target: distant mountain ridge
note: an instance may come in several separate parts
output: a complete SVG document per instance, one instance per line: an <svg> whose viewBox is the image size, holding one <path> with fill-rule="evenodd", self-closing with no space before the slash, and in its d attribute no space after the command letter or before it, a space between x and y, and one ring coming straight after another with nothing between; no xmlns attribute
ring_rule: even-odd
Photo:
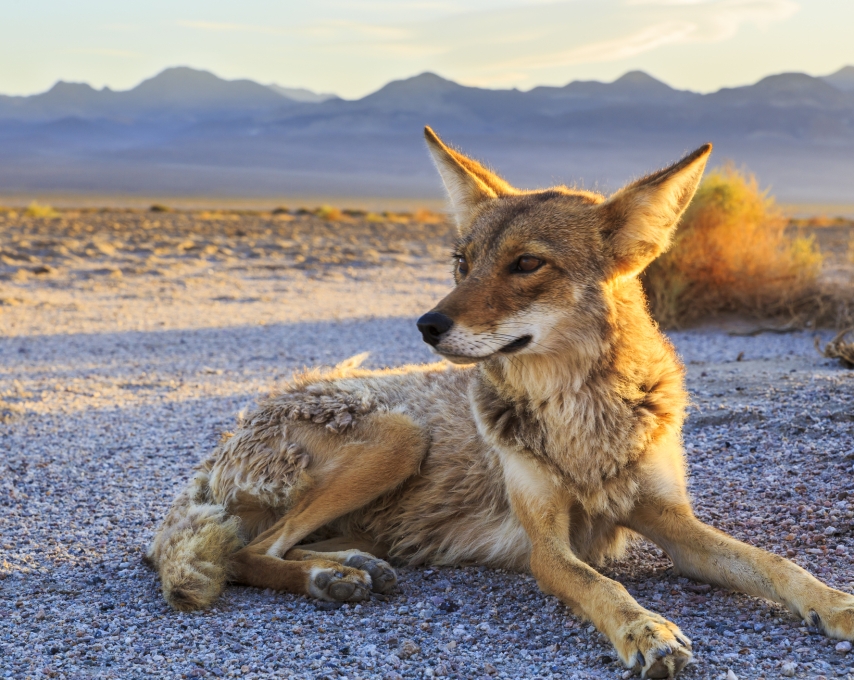
<svg viewBox="0 0 854 680"><path fill-rule="evenodd" d="M840 90L845 91L854 91L854 66L848 65L830 75L823 77L823 80Z"/></svg>
<svg viewBox="0 0 854 680"><path fill-rule="evenodd" d="M335 95L320 95L305 89L262 85L248 79L224 80L209 72L185 67L167 68L155 76L126 91L114 91L109 88L96 90L87 84L59 81L47 92L26 97L12 97L0 95L0 118L14 118L20 120L47 120L71 116L86 118L115 118L132 119L149 116L172 115L195 118L208 118L229 113L255 113L272 111L307 102L317 103L331 99Z"/></svg>
<svg viewBox="0 0 854 680"><path fill-rule="evenodd" d="M330 93L319 93L303 88L296 88L284 87L274 83L267 86L271 90L294 101L310 103L319 103L330 99L337 98L337 95Z"/></svg>
<svg viewBox="0 0 854 680"><path fill-rule="evenodd" d="M98 91L87 84L59 81L46 92L29 96L0 96L0 119L47 120L72 116L84 118L120 117L125 119L153 115L196 115L207 118L230 112L239 113L273 112L299 104L319 104L341 98L329 93L317 93L304 88L289 88L274 84L266 86L247 79L225 80L207 71L173 66L125 91L113 91L108 86ZM504 93L557 100L586 99L613 102L676 102L704 96L690 91L676 89L642 71L631 71L612 82L588 81L573 81L562 87L540 86L526 92L515 90L492 90L464 86L430 72L402 80L392 81L375 92L354 101L411 108L446 95L465 91L500 94ZM835 73L818 78L799 73L787 73L765 77L753 85L735 88L723 88L714 94L731 97L759 92L778 98L816 98L824 102L847 101L846 93L854 92L854 66L846 66Z"/></svg>
<svg viewBox="0 0 854 680"><path fill-rule="evenodd" d="M348 100L304 90L262 85L250 80L223 80L211 73L183 67L168 69L127 91L97 90L85 84L60 82L46 92L28 97L0 96L0 194L24 191L69 191L263 195L330 194L389 196L436 196L440 191L422 147L421 128L429 123L453 143L510 171L509 179L525 187L567 182L608 189L709 140L716 144L715 159L728 158L751 169L780 196L789 200L854 202L854 67L848 66L823 78L790 72L769 76L751 85L704 94L676 89L641 71L631 71L612 82L575 81L561 87L543 86L526 91L468 87L429 72L393 82L358 100Z"/></svg>

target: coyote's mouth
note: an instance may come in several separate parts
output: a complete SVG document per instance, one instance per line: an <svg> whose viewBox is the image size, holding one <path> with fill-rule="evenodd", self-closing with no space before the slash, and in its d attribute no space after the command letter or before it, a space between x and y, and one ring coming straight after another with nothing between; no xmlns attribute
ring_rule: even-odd
<svg viewBox="0 0 854 680"><path fill-rule="evenodd" d="M511 342L498 350L501 353L509 354L517 351L528 345L532 340L532 335L524 335Z"/></svg>

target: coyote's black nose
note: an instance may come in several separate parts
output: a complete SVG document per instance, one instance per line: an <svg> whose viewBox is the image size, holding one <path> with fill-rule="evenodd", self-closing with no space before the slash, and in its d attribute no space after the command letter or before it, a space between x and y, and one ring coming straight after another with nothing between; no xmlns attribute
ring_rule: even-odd
<svg viewBox="0 0 854 680"><path fill-rule="evenodd" d="M440 341L441 335L450 329L453 325L453 321L448 317L440 313L434 312L429 312L418 319L417 326L421 333L424 341L432 346L436 346Z"/></svg>

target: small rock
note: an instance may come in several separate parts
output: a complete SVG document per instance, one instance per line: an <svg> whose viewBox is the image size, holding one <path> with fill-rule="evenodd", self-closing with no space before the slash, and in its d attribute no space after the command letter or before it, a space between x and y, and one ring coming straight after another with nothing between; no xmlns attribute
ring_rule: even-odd
<svg viewBox="0 0 854 680"><path fill-rule="evenodd" d="M847 554L846 546L842 545L838 545L835 549L836 554L841 555L843 555Z"/></svg>
<svg viewBox="0 0 854 680"><path fill-rule="evenodd" d="M433 671L435 676L439 677L443 677L449 675L453 672L450 666L444 662L440 662L434 667Z"/></svg>
<svg viewBox="0 0 854 680"><path fill-rule="evenodd" d="M829 526L825 529L824 534L829 536L833 535L837 533L837 529L833 526Z"/></svg>
<svg viewBox="0 0 854 680"><path fill-rule="evenodd" d="M838 643L835 647L836 651L842 653L846 654L852 650L852 646L851 642L847 641L843 641Z"/></svg>
<svg viewBox="0 0 854 680"><path fill-rule="evenodd" d="M726 676L726 680L738 680L738 676L730 669L728 669Z"/></svg>
<svg viewBox="0 0 854 680"><path fill-rule="evenodd" d="M45 612L43 608L40 608L34 617L36 621L40 621L44 620L46 616ZM849 644L849 648L850 650L850 646Z"/></svg>
<svg viewBox="0 0 854 680"><path fill-rule="evenodd" d="M781 672L784 677L794 677L796 670L796 664L793 662L785 662L781 668Z"/></svg>
<svg viewBox="0 0 854 680"><path fill-rule="evenodd" d="M343 604L344 603L338 602L319 601L314 604L316 610L321 611L334 611L342 608Z"/></svg>
<svg viewBox="0 0 854 680"><path fill-rule="evenodd" d="M397 654L401 659L406 659L420 652L421 650L420 646L411 639L404 639L400 645Z"/></svg>
<svg viewBox="0 0 854 680"><path fill-rule="evenodd" d="M489 675L493 675L497 673L498 671L496 667L487 661L484 665L483 669L485 673Z"/></svg>

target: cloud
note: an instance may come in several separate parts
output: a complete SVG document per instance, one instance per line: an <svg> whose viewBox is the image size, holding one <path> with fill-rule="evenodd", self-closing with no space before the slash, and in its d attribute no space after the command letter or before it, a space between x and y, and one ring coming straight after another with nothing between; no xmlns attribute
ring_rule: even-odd
<svg viewBox="0 0 854 680"><path fill-rule="evenodd" d="M400 41L410 37L409 31L402 27L346 21L319 22L294 26L289 28L251 24L220 22L182 20L177 22L178 26L204 31L254 33L258 34L299 36L304 39L334 40L342 38L362 37L370 39L379 39Z"/></svg>
<svg viewBox="0 0 854 680"><path fill-rule="evenodd" d="M800 8L795 0L491 0L459 0L451 9L442 2L419 2L420 11L390 11L387 0L362 0L336 5L342 0L325 0L326 12L305 14L298 23L221 22L202 19L178 21L182 28L210 32L238 32L256 36L260 46L268 35L267 48L301 59L310 54L315 63L335 63L344 60L348 68L393 78L425 70L437 71L466 83L490 86L534 84L558 80L569 70L580 66L624 62L627 68L637 68L632 61L672 47L719 43L730 40L747 26L766 27L791 18Z"/></svg>
<svg viewBox="0 0 854 680"><path fill-rule="evenodd" d="M377 32L374 39L360 48L348 40L331 49L344 50L360 49L373 56L440 56L442 61L423 66L453 70L463 78L474 78L485 84L506 78L507 74L525 72L528 79L534 78L537 71L570 66L627 60L668 46L727 41L746 25L763 27L788 19L798 11L799 5L791 0L565 0L561 2L524 4L502 9L470 12L401 26L401 35Z"/></svg>
<svg viewBox="0 0 854 680"><path fill-rule="evenodd" d="M753 24L763 27L771 23L789 18L798 10L798 5L790 0L628 0L624 8L645 7L646 11L638 14L631 23L640 24L639 28L603 40L581 41L569 48L549 49L549 40L540 40L538 45L531 44L527 54L520 55L512 59L498 59L482 65L485 70L528 69L535 70L582 64L609 62L632 58L668 45L721 42L732 38L744 24ZM667 12L654 9L667 5ZM676 8L685 9L681 14Z"/></svg>
<svg viewBox="0 0 854 680"><path fill-rule="evenodd" d="M538 54L502 63L494 63L494 67L503 69L511 67L517 68L526 67L535 69L589 63L613 61L630 58L665 45L683 42L698 30L695 23L674 21L647 27L631 34L608 40L593 42L563 51L544 54Z"/></svg>

